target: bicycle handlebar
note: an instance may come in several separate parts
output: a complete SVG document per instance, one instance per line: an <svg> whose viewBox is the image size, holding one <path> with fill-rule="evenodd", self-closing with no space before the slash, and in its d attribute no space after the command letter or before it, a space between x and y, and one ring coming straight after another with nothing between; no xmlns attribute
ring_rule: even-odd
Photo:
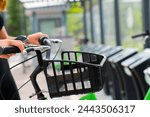
<svg viewBox="0 0 150 117"><path fill-rule="evenodd" d="M132 36L133 40L135 38L146 36L148 35L145 33L141 33L143 34L139 34Z"/></svg>
<svg viewBox="0 0 150 117"><path fill-rule="evenodd" d="M20 49L18 47L12 46L8 46L10 47L0 47L0 55L3 54L9 54L16 53L20 53ZM26 48L26 52L30 52L35 50L32 48Z"/></svg>
<svg viewBox="0 0 150 117"><path fill-rule="evenodd" d="M4 54L8 54L19 53L21 52L19 48L15 46L9 46L7 47L0 47L0 55ZM49 39L46 37L42 37L39 39L39 43L42 45L47 45L47 48L49 46L50 48L51 44L52 43L61 43L62 41L58 39ZM28 48L28 46L25 48L26 52L30 52L36 50L37 50L37 47L39 49L40 48L41 50L42 46L41 47L41 48L37 46L33 47L35 46L30 47L30 45ZM16 40L20 40L24 42L26 42L27 38L23 36L20 36L15 39Z"/></svg>
<svg viewBox="0 0 150 117"><path fill-rule="evenodd" d="M20 49L19 48L14 46L9 46L11 47L0 47L0 54L9 54L16 53L20 53Z"/></svg>
<svg viewBox="0 0 150 117"><path fill-rule="evenodd" d="M147 30L143 33L132 36L133 40L134 39L139 37L150 36L150 31L148 30Z"/></svg>
<svg viewBox="0 0 150 117"><path fill-rule="evenodd" d="M37 59L39 64L38 65L38 66L33 72L30 77L32 84L38 97L38 99L45 99L44 96L41 91L36 80L37 73L38 75L42 70L43 72L43 61L42 54L41 50L46 50L44 51L50 50L52 44L55 43L61 43L63 42L59 39L50 39L46 37L42 37L38 40L40 44L41 45L34 45L28 44L26 43L28 39L26 36L21 35L19 36L14 40L21 40L24 44L25 42L25 48L26 52L35 51L36 53ZM6 47L0 47L0 55L3 54L9 54L16 53L20 53L20 49L18 47L14 46L10 46Z"/></svg>

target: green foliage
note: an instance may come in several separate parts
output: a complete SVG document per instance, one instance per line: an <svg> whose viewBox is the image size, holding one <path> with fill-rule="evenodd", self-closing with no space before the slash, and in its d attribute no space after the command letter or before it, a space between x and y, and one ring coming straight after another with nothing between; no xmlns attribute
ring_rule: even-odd
<svg viewBox="0 0 150 117"><path fill-rule="evenodd" d="M67 17L67 27L68 35L73 36L77 38L80 38L83 33L83 26L82 15L80 14L68 14Z"/></svg>
<svg viewBox="0 0 150 117"><path fill-rule="evenodd" d="M83 22L82 18L83 20L83 15L82 15L83 13L83 9L80 2L76 2L78 3L71 3L71 7L70 8L67 12L67 31L69 36L72 36L76 38L80 38L83 37Z"/></svg>
<svg viewBox="0 0 150 117"><path fill-rule="evenodd" d="M82 6L80 2L75 2L77 3L72 2L71 4L70 2L70 8L67 12L67 14L72 13L70 14L75 13L82 13L83 11L83 10Z"/></svg>
<svg viewBox="0 0 150 117"><path fill-rule="evenodd" d="M20 21L21 17L19 15L19 7L18 0L10 0L8 1L7 10L7 17L8 15L7 20L7 29L9 34L13 36L17 36L17 35L21 34L21 32L20 25L18 24L22 23Z"/></svg>

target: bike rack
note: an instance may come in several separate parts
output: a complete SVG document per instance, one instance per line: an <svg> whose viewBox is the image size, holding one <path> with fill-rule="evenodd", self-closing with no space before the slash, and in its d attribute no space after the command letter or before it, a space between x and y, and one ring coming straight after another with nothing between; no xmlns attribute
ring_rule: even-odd
<svg viewBox="0 0 150 117"><path fill-rule="evenodd" d="M133 82L135 82L134 84L137 90L138 89L139 91L140 99L143 100L145 95L146 95L146 93L149 87L146 82L144 78L144 72L143 74L144 69L145 69L149 66L150 62L150 56L146 56L148 55L145 56L141 59L135 63L129 66L129 69L133 78L132 77Z"/></svg>
<svg viewBox="0 0 150 117"><path fill-rule="evenodd" d="M129 58L137 53L137 51L136 50L131 48L132 49L125 49L120 52L119 52L113 56L111 56L108 60L108 61L110 64L111 70L109 74L111 75L110 80L110 92L112 96L113 99L118 100L125 99L125 90L124 83L122 77L122 71L123 67L121 66L121 62Z"/></svg>
<svg viewBox="0 0 150 117"><path fill-rule="evenodd" d="M148 55L147 51L149 50L147 49L143 51L138 53L126 60L121 63L124 68L123 73L124 71L124 76L126 77L123 77L124 81L126 85L127 99L143 99L142 95L141 94L145 92L144 90L145 88L143 87L146 87L146 84L142 74L143 74L144 67L143 69L143 67L147 64L143 61L145 63L139 62L143 59L146 58L147 54ZM136 67L137 66L140 65L141 67L142 68L138 69ZM130 66L132 66L132 68L133 68L135 72L131 72L134 71L130 69ZM138 81L138 79L140 80L142 81ZM133 67L134 65L135 67ZM142 88L142 92L141 90ZM140 77L142 78L139 78Z"/></svg>
<svg viewBox="0 0 150 117"><path fill-rule="evenodd" d="M122 47L118 46L116 47L115 47L105 52L101 53L103 55L107 57L106 64L105 62L106 67L105 71L106 71L104 75L103 76L105 80L104 87L105 88L103 88L106 95L110 95L110 85L109 87L110 83L110 79L112 76L110 73L111 69L110 64L108 61L109 58L114 55L122 51L124 49Z"/></svg>

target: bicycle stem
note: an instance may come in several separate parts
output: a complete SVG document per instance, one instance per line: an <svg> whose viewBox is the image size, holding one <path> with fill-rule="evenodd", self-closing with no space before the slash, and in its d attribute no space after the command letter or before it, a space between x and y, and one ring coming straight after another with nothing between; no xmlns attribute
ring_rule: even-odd
<svg viewBox="0 0 150 117"><path fill-rule="evenodd" d="M37 79L37 75L41 72L43 71L43 60L41 51L37 50L36 51L38 61L38 65L35 70L34 70L30 76L30 79L35 91L35 93L37 96L38 100L43 100L47 99L42 92L36 80Z"/></svg>

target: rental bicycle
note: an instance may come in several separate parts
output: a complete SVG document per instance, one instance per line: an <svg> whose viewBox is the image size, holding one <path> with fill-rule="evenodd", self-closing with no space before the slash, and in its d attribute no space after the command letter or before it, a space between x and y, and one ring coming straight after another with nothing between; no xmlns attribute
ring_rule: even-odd
<svg viewBox="0 0 150 117"><path fill-rule="evenodd" d="M39 41L41 45L40 46L26 45L25 49L27 53L33 51L37 54L36 55L38 61L38 65L37 66L30 76L30 79L35 91L35 95L37 95L37 99L39 100L43 100L47 99L44 95L37 81L37 76L40 72L44 71L45 76L48 89L48 91L50 98L51 98L74 95L81 94L91 93L99 91L103 88L104 80L103 78L104 66L106 59L106 57L102 55L87 52L75 51L63 51L61 54L61 60L50 59L50 55L51 45L54 43L61 43L61 40L57 39L48 39L47 37L43 37L39 39ZM5 48L0 47L0 54L20 53L18 52L20 52L18 48L16 47L3 47ZM46 52L46 57L42 57L42 53ZM0 82L0 87L2 84L2 79Z"/></svg>

